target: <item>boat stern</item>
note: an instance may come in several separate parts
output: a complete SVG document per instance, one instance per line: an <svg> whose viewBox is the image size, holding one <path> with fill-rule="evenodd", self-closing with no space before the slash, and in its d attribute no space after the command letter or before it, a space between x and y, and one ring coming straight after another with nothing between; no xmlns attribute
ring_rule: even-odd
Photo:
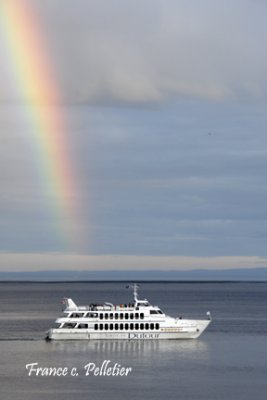
<svg viewBox="0 0 267 400"><path fill-rule="evenodd" d="M53 329L52 328L50 329L46 332L45 340L48 341L52 340L52 333Z"/></svg>

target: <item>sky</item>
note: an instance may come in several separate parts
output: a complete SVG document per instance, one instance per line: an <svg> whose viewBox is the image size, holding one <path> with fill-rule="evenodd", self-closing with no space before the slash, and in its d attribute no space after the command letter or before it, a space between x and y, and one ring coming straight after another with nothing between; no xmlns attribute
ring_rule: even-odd
<svg viewBox="0 0 267 400"><path fill-rule="evenodd" d="M202 0L108 0L9 0L29 16L29 24L14 24L13 11L2 6L0 13L0 108L0 271L34 271L60 269L75 270L165 270L253 268L267 266L267 134L267 54L265 50L267 6L266 0ZM28 38L34 38L38 47L27 43ZM45 142L57 143L54 151ZM51 94L44 95L48 86Z"/></svg>

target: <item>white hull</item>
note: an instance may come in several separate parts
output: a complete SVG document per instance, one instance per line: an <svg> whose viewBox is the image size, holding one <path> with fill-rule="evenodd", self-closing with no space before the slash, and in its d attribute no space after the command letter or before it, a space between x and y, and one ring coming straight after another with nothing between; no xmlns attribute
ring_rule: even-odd
<svg viewBox="0 0 267 400"><path fill-rule="evenodd" d="M153 331L140 331L106 332L97 332L86 329L76 330L78 329L50 329L47 336L47 339L52 340L156 340L169 339L167 340L176 339L197 339L205 329L206 329L210 322L209 320L200 320L196 321L190 320L183 320L183 327L179 328L163 328L157 332Z"/></svg>

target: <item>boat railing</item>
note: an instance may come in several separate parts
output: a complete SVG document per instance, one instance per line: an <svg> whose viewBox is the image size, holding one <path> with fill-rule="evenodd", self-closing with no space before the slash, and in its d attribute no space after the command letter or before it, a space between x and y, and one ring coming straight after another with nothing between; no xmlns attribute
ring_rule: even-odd
<svg viewBox="0 0 267 400"><path fill-rule="evenodd" d="M88 311L92 310L90 306L79 306L79 310L84 311Z"/></svg>
<svg viewBox="0 0 267 400"><path fill-rule="evenodd" d="M91 304L87 306L80 306L79 305L78 310L83 311L134 311L136 308L134 304L124 304L114 305L110 303L111 304Z"/></svg>

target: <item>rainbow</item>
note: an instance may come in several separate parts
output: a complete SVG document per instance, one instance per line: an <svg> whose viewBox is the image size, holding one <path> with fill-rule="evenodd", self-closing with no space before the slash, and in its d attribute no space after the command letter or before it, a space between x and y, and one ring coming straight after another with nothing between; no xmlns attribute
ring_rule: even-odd
<svg viewBox="0 0 267 400"><path fill-rule="evenodd" d="M0 2L0 13L1 35L4 39L6 54L10 67L10 72L17 95L27 107L25 107L25 116L28 125L29 139L31 143L36 163L42 184L42 191L48 202L51 215L56 224L61 244L68 245L73 251L77 246L77 242L82 238L77 233L79 221L76 202L77 191L74 176L73 167L70 156L60 90L55 74L55 70L42 27L35 13L31 2L27 0L8 0Z"/></svg>

